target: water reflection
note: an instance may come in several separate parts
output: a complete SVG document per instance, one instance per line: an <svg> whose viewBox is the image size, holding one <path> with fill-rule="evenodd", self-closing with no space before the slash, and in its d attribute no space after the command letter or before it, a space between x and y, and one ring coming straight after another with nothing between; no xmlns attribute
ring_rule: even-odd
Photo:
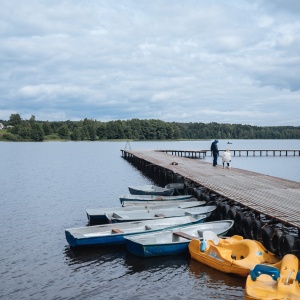
<svg viewBox="0 0 300 300"><path fill-rule="evenodd" d="M208 289L212 289L216 292L217 291L224 291L224 287L226 287L225 294L229 295L232 294L232 296L237 297L240 295L243 297L246 278L237 276L236 275L224 273L208 266L197 261L191 258L190 257L189 266L189 272L191 276L197 279L197 285L201 286L205 285Z"/></svg>
<svg viewBox="0 0 300 300"><path fill-rule="evenodd" d="M111 262L118 258L123 258L127 252L124 244L119 246L111 246L107 247L99 246L94 246L78 248L72 248L66 245L64 252L66 259L66 263L71 266L76 265L80 265L85 264L91 262L103 263L104 262Z"/></svg>
<svg viewBox="0 0 300 300"><path fill-rule="evenodd" d="M149 257L145 258L136 256L131 254L132 253L127 253L125 256L125 263L131 271L135 272L150 271L160 270L166 268L172 269L188 265L189 258L188 255L161 256L159 257Z"/></svg>

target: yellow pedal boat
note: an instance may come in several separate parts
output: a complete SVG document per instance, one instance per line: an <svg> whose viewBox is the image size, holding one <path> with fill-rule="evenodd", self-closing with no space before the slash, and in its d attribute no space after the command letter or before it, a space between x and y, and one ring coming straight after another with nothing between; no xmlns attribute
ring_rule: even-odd
<svg viewBox="0 0 300 300"><path fill-rule="evenodd" d="M248 239L245 239L241 236L235 235L229 238L220 238L210 231L205 231L203 234L203 239L202 241L194 239L189 243L189 251L192 258L202 263L210 266L226 273L231 273L245 277L249 275L250 270L254 268L258 264L276 264L279 260L274 254L270 252L260 243L256 241Z"/></svg>
<svg viewBox="0 0 300 300"><path fill-rule="evenodd" d="M250 271L250 276L249 274L246 281L245 296L245 300L260 299L270 300L273 299L300 300L300 264L299 260L296 256L291 254L286 254L280 262L272 266L264 265L257 265L254 269Z"/></svg>

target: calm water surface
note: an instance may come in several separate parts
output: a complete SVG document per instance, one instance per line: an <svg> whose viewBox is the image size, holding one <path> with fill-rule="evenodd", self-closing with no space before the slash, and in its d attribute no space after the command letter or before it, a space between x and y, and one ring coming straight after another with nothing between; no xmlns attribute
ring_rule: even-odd
<svg viewBox="0 0 300 300"><path fill-rule="evenodd" d="M69 248L64 235L64 228L83 226L87 225L85 208L120 206L119 195L128 193L128 185L153 183L121 157L120 149L124 149L125 142L50 142L46 143L0 143L0 183L0 223L1 227L0 244L0 299L172 299L243 299L245 279L221 273L190 259L189 256L180 256L142 259L128 254L124 247L94 248L73 251ZM233 158L233 167L240 168L297 181L300 181L300 157L263 157ZM239 140L228 146L226 141L220 141L219 149L243 149L300 149L300 140L260 141ZM160 149L169 148L186 150L209 149L211 141L194 141L190 142L130 142L132 150L145 149ZM210 162L211 157L205 159Z"/></svg>

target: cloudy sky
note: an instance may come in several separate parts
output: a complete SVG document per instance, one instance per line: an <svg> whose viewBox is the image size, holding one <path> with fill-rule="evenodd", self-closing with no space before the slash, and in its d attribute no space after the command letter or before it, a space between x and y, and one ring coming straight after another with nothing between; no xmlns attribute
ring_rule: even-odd
<svg viewBox="0 0 300 300"><path fill-rule="evenodd" d="M262 126L300 125L300 0L50 0L0 0L0 119L8 120L12 113L19 113L23 119L29 119L33 115L39 120L78 120L89 118L101 121L138 119L159 119L164 121L247 124Z"/></svg>

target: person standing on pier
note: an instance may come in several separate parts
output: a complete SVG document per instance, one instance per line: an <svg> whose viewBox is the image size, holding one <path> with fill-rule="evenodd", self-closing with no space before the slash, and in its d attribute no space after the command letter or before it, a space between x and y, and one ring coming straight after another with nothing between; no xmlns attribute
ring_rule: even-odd
<svg viewBox="0 0 300 300"><path fill-rule="evenodd" d="M215 140L211 145L211 150L213 158L213 165L214 167L217 166L217 159L219 155L218 144L217 146L218 140Z"/></svg>

